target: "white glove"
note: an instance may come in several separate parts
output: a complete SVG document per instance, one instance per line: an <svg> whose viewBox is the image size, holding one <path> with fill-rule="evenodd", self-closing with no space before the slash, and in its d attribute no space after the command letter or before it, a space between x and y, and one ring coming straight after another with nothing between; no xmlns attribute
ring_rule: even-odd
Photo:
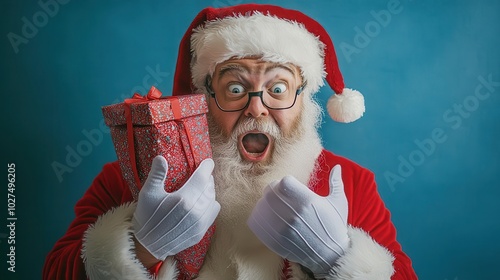
<svg viewBox="0 0 500 280"><path fill-rule="evenodd" d="M167 193L164 189L164 182L168 169L168 165L164 157L158 156L154 158L150 172L139 194L137 206L133 218L133 224L136 238L155 258L162 260L196 244L200 241L208 229L213 223L220 210L220 205L215 199L214 179L211 174L214 167L213 159L204 159L182 188L172 193Z"/></svg>
<svg viewBox="0 0 500 280"><path fill-rule="evenodd" d="M333 276L333 267L337 259L344 254L349 244L349 238L347 234L347 224L348 206L341 177L341 165L335 165L330 174L330 193L326 198L316 194L307 187L291 176L286 176L280 181L276 181L267 186L262 197L257 203L248 220L248 225L257 237L270 249L282 257L300 264L313 272L316 278L321 278L327 276Z"/></svg>

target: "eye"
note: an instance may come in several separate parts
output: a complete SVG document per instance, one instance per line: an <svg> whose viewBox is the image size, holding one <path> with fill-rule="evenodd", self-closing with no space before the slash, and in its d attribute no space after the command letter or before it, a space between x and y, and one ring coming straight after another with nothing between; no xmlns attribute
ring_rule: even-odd
<svg viewBox="0 0 500 280"><path fill-rule="evenodd" d="M274 85L270 88L271 93L278 94L286 92L287 88L286 84L284 83L279 82L279 83L272 84Z"/></svg>
<svg viewBox="0 0 500 280"><path fill-rule="evenodd" d="M239 94L244 93L245 90L243 86L239 84L232 84L228 86L229 93L230 92L234 94Z"/></svg>

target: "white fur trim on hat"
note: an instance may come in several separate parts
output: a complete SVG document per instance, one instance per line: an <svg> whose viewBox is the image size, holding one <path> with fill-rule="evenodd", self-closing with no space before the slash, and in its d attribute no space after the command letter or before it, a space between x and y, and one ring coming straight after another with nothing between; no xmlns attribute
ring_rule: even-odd
<svg viewBox="0 0 500 280"><path fill-rule="evenodd" d="M256 12L250 16L237 15L207 22L204 26L196 28L191 38L191 50L193 54L193 58L191 67L193 83L197 89L203 88L207 75L213 75L216 65L231 58L238 58L258 56L267 61L281 63L292 63L300 68L302 77L306 80L308 85L304 90L310 93L316 93L324 83L323 79L326 75L323 59L324 55L324 45L319 38L308 31L302 24L273 16Z"/></svg>
<svg viewBox="0 0 500 280"><path fill-rule="evenodd" d="M332 119L339 122L348 123L352 122L358 119L362 116L365 111L364 98L362 94L358 91L351 89L345 88L341 94L335 94L330 97L327 103L327 110Z"/></svg>

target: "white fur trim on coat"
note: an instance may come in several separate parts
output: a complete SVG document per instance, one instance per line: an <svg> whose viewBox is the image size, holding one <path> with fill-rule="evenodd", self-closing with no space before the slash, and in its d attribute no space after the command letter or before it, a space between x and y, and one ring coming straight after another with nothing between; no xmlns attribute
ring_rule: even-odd
<svg viewBox="0 0 500 280"><path fill-rule="evenodd" d="M159 272L158 278L153 277L136 257L135 250L135 245L132 237L133 233L132 224L131 220L136 207L136 203L127 203L110 210L98 218L95 224L89 226L84 235L82 245L82 257L84 262L87 275L91 280L98 279L150 280L154 279L163 280L175 280L177 273L174 258L168 258L163 264Z"/></svg>
<svg viewBox="0 0 500 280"><path fill-rule="evenodd" d="M366 279L375 280L389 280L394 272L393 263L395 259L393 255L385 248L379 244L366 232L360 229L349 226L348 230L348 234L350 238L350 246L345 255L337 260L337 268L335 268L336 276L329 278L324 278L330 280L362 280Z"/></svg>
<svg viewBox="0 0 500 280"><path fill-rule="evenodd" d="M348 233L350 240L350 246L344 255L337 260L337 265L331 269L335 272L333 276L323 278L326 280L389 280L394 273L393 262L395 258L388 250L373 240L371 236L361 229L348 226ZM298 264L291 263L290 268L291 280L313 280L314 278L309 277L300 267Z"/></svg>
<svg viewBox="0 0 500 280"><path fill-rule="evenodd" d="M167 257L167 258L162 265L158 274L156 280L173 280L177 279L178 273L176 266L176 262L174 258L172 257Z"/></svg>
<svg viewBox="0 0 500 280"><path fill-rule="evenodd" d="M256 12L249 16L237 15L207 22L204 26L196 28L191 38L191 50L193 54L193 58L191 67L193 84L199 89L204 87L206 76L213 74L216 65L231 58L253 57L257 56L266 61L281 63L290 63L299 67L303 78L307 81L307 86L303 92L308 93L316 93L324 83L323 79L326 75L323 61L324 53L324 45L318 37L308 31L302 24L273 16Z"/></svg>

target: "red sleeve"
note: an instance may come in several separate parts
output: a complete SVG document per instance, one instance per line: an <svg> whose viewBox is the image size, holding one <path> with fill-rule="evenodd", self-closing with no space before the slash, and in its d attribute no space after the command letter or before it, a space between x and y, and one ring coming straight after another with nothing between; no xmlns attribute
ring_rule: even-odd
<svg viewBox="0 0 500 280"><path fill-rule="evenodd" d="M58 240L46 258L43 270L43 279L87 279L83 262L81 258L82 237L89 225L94 224L98 217L113 208L133 199L129 190L122 178L118 163L114 163L106 164L101 172L94 180L90 187L83 196L77 203L75 207L75 213L76 217L70 225L64 236Z"/></svg>
<svg viewBox="0 0 500 280"><path fill-rule="evenodd" d="M316 173L319 180L314 189L318 194L327 195L329 191L329 174L334 165L339 164L342 166L342 177L344 184L344 188L349 205L348 222L351 226L362 229L366 232L378 243L390 251L395 258L393 265L395 272L391 279L395 280L418 279L412 267L410 258L402 251L402 247L396 239L396 229L390 218L390 213L383 202L378 192L373 173L349 160L335 155L325 150L321 155L319 161L321 168Z"/></svg>

